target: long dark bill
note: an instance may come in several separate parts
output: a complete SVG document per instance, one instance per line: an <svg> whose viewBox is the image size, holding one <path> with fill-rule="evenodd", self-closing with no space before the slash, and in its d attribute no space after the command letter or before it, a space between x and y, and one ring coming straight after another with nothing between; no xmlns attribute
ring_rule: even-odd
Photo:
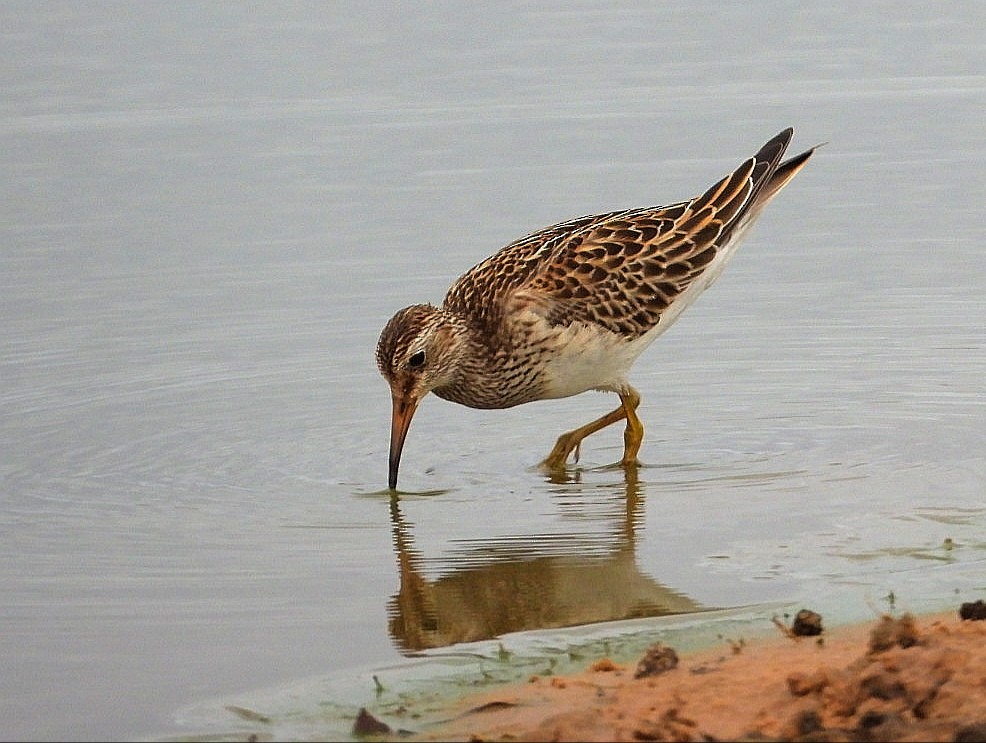
<svg viewBox="0 0 986 743"><path fill-rule="evenodd" d="M408 399L393 395L392 399L393 403L391 436L390 441L389 470L389 489L395 491L397 486L399 467L402 450L409 427L419 401L415 399Z"/></svg>

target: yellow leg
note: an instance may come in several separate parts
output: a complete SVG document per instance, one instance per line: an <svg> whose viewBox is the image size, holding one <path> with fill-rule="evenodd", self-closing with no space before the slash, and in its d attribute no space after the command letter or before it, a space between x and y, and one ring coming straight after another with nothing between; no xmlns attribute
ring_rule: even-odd
<svg viewBox="0 0 986 743"><path fill-rule="evenodd" d="M636 412L640 402L639 392L629 386L626 391L620 395L626 414L627 423L624 434L625 449L623 458L621 463L623 467L635 466L639 464L637 457L644 435L644 428Z"/></svg>
<svg viewBox="0 0 986 743"><path fill-rule="evenodd" d="M621 463L624 467L637 464L637 456L643 437L643 426L635 412L640 402L639 393L633 388L628 386L624 391L620 392L621 405L611 412L581 427L561 435L550 453L540 465L549 470L563 470L568 457L573 451L578 462L578 450L583 439L592 434L612 424L625 419L627 423L624 435L625 449Z"/></svg>

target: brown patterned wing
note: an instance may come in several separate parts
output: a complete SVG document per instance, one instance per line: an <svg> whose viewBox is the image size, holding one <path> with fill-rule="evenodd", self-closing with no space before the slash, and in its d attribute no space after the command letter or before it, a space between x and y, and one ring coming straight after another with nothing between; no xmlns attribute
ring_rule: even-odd
<svg viewBox="0 0 986 743"><path fill-rule="evenodd" d="M629 338L639 337L658 324L664 312L706 270L727 243L731 232L745 221L747 213L765 183L776 168L791 134L786 130L766 144L762 150L694 200L672 205L615 213L588 224L566 236L559 236L550 257L542 255L538 268L514 295L515 302L523 302L555 324L582 322L598 325Z"/></svg>
<svg viewBox="0 0 986 743"><path fill-rule="evenodd" d="M498 321L507 298L519 287L529 280L541 267L547 255L551 255L572 236L614 216L615 213L585 216L546 227L514 241L465 273L449 289L444 300L444 306L463 315L484 326L493 327Z"/></svg>

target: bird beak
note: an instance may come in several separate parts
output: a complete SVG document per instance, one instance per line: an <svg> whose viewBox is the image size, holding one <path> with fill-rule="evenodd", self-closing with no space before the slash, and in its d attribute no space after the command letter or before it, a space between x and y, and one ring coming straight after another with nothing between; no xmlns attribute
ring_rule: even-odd
<svg viewBox="0 0 986 743"><path fill-rule="evenodd" d="M420 399L412 396L404 396L392 393L393 404L389 462L389 489L396 492L401 453L410 424Z"/></svg>

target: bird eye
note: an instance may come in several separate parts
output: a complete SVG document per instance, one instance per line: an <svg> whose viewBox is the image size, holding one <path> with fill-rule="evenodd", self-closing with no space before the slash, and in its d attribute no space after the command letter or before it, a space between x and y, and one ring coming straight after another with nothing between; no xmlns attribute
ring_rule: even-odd
<svg viewBox="0 0 986 743"><path fill-rule="evenodd" d="M421 368L424 365L426 356L424 350L419 350L410 356L408 362L408 366L413 369Z"/></svg>

